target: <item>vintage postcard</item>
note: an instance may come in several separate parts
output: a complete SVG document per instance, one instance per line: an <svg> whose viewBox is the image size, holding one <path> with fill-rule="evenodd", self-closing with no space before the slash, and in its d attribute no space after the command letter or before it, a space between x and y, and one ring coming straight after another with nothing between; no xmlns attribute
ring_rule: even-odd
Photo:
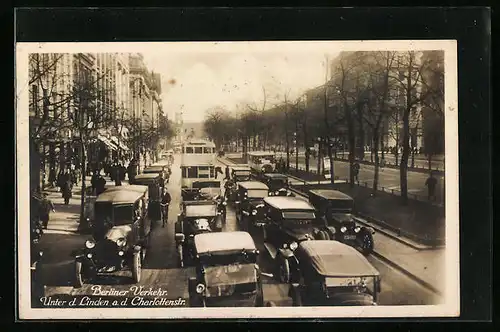
<svg viewBox="0 0 500 332"><path fill-rule="evenodd" d="M17 249L18 314L20 319L101 319L272 318L454 317L460 315L458 158L457 45L453 40L407 41L156 42L152 43L16 43Z"/></svg>

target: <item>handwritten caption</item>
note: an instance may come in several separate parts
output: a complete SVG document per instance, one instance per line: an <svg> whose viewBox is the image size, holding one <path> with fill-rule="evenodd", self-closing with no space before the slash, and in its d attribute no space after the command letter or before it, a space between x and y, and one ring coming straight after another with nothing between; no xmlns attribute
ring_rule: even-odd
<svg viewBox="0 0 500 332"><path fill-rule="evenodd" d="M39 298L41 303L44 307L154 307L177 307L186 306L186 300L180 297L175 299L171 299L167 298L168 292L160 287L155 289L151 287L146 289L144 286L131 286L128 290L104 289L98 285L91 286L91 294L87 295L74 296L70 299L64 299L57 297L47 296Z"/></svg>

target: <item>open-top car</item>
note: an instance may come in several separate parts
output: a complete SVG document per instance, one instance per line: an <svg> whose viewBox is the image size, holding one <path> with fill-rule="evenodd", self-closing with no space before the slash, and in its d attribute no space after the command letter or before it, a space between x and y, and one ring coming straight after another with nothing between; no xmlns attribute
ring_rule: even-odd
<svg viewBox="0 0 500 332"><path fill-rule="evenodd" d="M148 208L149 218L152 220L161 220L162 217L160 204L161 202L161 191L162 189L160 185L160 175L156 173L144 173L136 176L132 182L132 184L137 185L148 186L149 198L149 204Z"/></svg>
<svg viewBox="0 0 500 332"><path fill-rule="evenodd" d="M194 235L194 262L196 277L188 279L189 302L191 307L256 307L263 306L263 295L260 270L257 264L258 251L250 234L243 232L223 232L219 233L207 233Z"/></svg>
<svg viewBox="0 0 500 332"><path fill-rule="evenodd" d="M289 189L288 176L278 173L264 173L262 176L262 182L266 184L269 188L269 196L284 196L293 197L296 195Z"/></svg>
<svg viewBox="0 0 500 332"><path fill-rule="evenodd" d="M221 194L221 182L218 180L207 180L203 181L195 181L192 185L193 189L198 189L199 191L200 199L213 199L217 198L222 195Z"/></svg>
<svg viewBox="0 0 500 332"><path fill-rule="evenodd" d="M289 197L273 196L264 199L264 210L265 214L263 230L264 236L264 245L270 256L276 263L276 276L278 280L284 283L288 283L291 277L290 273L291 269L295 268L296 261L293 257L293 252L302 241L325 239L334 229L327 227L322 219L318 218L314 207L308 202L302 199L295 197Z"/></svg>
<svg viewBox="0 0 500 332"><path fill-rule="evenodd" d="M181 206L181 212L175 225L175 241L178 254L179 264L182 267L190 264L194 256L193 238L197 234L209 232L216 232L222 230L222 216L218 210L217 202L210 200L206 200L204 201L184 201Z"/></svg>
<svg viewBox="0 0 500 332"><path fill-rule="evenodd" d="M264 208L264 198L268 196L269 188L264 183L256 181L245 181L238 183L237 196L237 200L235 201L236 211L236 218L242 228L248 231L255 227L261 226L265 217Z"/></svg>
<svg viewBox="0 0 500 332"><path fill-rule="evenodd" d="M373 253L374 244L373 235L375 232L373 228L355 224L356 220L352 213L354 204L354 200L350 196L338 191L330 189L315 189L309 191L309 202L316 208L318 215L324 219L327 225L334 228L335 232L328 234L328 239L336 240L358 248L366 255Z"/></svg>
<svg viewBox="0 0 500 332"><path fill-rule="evenodd" d="M109 275L118 271L130 269L135 282L139 282L141 277L141 267L150 243L151 222L147 214L148 198L148 186L130 185L109 188L96 199L95 206L95 220L92 226L93 239L85 241L85 248L73 252L75 259L75 287L81 287L86 281L91 280L100 275Z"/></svg>
<svg viewBox="0 0 500 332"><path fill-rule="evenodd" d="M362 254L352 247L336 241L319 240L301 242L293 252L293 256L297 263L292 272L292 282L289 294L293 301L293 306L362 306L377 305L377 296L381 289L379 272Z"/></svg>

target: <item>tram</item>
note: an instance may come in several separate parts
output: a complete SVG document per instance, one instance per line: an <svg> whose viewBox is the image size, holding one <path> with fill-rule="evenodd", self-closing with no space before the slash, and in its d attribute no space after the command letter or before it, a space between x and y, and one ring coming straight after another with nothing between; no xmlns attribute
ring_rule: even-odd
<svg viewBox="0 0 500 332"><path fill-rule="evenodd" d="M207 181L216 180L215 168L216 158L215 143L206 140L194 139L182 144L180 161L181 173L181 187L190 189L193 188L193 183L201 181L203 182Z"/></svg>

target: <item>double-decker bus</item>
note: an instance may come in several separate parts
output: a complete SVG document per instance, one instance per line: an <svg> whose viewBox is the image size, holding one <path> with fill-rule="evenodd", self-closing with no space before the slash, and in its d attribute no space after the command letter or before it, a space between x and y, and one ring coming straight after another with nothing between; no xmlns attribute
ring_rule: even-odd
<svg viewBox="0 0 500 332"><path fill-rule="evenodd" d="M182 145L180 165L181 169L181 187L190 189L193 188L193 183L201 181L215 180L215 165L216 159L215 144L207 140L193 139L188 141Z"/></svg>
<svg viewBox="0 0 500 332"><path fill-rule="evenodd" d="M260 174L265 173L273 173L276 169L276 165L275 154L274 152L260 151L247 152L248 159L248 163L251 168L253 172Z"/></svg>

